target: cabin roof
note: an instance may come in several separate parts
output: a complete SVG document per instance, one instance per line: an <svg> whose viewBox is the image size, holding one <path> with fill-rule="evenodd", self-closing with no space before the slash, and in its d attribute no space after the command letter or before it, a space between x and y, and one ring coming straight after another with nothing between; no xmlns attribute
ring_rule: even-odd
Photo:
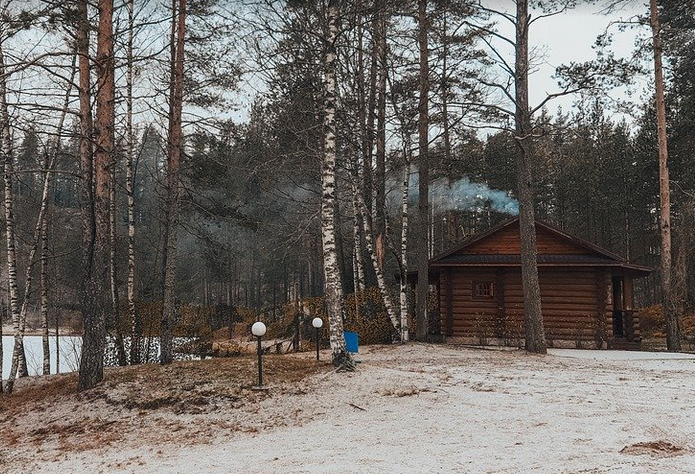
<svg viewBox="0 0 695 474"><path fill-rule="evenodd" d="M539 266L587 266L614 267L615 271L629 272L635 276L645 276L652 272L650 268L628 263L618 255L583 239L572 235L556 227L541 221L536 221L536 233L543 232L550 240L560 243L559 250L553 253L538 252L537 261ZM518 216L498 224L486 231L470 237L454 248L430 260L430 267L443 267L460 266L469 267L492 266L520 266L520 253L477 251L486 241L492 241L499 235L511 232L510 226L518 225Z"/></svg>

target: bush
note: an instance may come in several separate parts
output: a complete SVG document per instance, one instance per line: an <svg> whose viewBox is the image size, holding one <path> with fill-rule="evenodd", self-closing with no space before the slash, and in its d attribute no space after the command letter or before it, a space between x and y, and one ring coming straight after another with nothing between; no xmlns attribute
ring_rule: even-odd
<svg viewBox="0 0 695 474"><path fill-rule="evenodd" d="M642 337L665 337L665 317L661 305L653 305L648 307L640 309L638 314L639 320L640 330Z"/></svg>

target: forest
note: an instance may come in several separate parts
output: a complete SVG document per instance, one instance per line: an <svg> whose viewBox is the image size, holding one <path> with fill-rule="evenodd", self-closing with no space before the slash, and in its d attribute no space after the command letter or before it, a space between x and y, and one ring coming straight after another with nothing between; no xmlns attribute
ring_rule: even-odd
<svg viewBox="0 0 695 474"><path fill-rule="evenodd" d="M3 169L0 268L3 335L14 336L12 372L3 389L11 391L14 377L26 373L21 340L29 331L47 335L52 327L84 336L78 386L89 389L102 379L107 334L116 341L115 364L143 363L142 336L160 336L162 364L174 358L173 336L262 319L271 326L313 304L327 317L335 365L350 365L342 336L345 307L363 305L373 317L387 322L389 341L427 340L427 260L474 234L519 213L522 232L522 265L535 266L533 219L548 222L655 271L634 288L638 307L664 305L669 350L680 349L679 318L695 309L695 260L692 255L695 201L695 4L692 0L639 2L420 0L75 0L0 0L0 152ZM610 26L594 41L595 60L557 65L541 101L528 100L543 65L544 22L590 7ZM623 57L611 50L615 36L634 33L634 49ZM544 353L543 336L527 330L527 350ZM527 326L540 311L529 300ZM418 271L416 292L405 280Z"/></svg>

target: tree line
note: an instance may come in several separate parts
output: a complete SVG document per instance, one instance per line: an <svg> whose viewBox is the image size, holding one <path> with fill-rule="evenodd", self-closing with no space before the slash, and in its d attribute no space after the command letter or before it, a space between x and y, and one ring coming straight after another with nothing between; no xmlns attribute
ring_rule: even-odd
<svg viewBox="0 0 695 474"><path fill-rule="evenodd" d="M678 317L693 308L693 262L689 254L694 181L691 163L694 12L692 2L660 1L628 20L643 31L645 46L623 60L609 53L610 32L597 40L597 60L563 65L556 69L557 88L535 105L529 97L536 60L530 41L555 14L571 15L572 2L516 2L507 11L494 2L459 0L252 1L172 0L168 5L146 0L109 0L65 2L4 0L0 6L0 148L4 170L2 230L3 323L12 324L13 362L5 388L11 392L15 375L27 374L22 343L28 325L38 325L47 342L49 322L76 312L84 332L79 384L83 390L102 380L106 334L115 338L119 364L141 361L142 302L160 304L161 363L172 362L173 334L182 304L249 308L258 317L271 318L308 297L324 295L335 364L352 368L342 337L342 308L346 295L376 286L395 340L428 338L428 258L518 212L521 224L527 350L545 352L535 259L534 220L540 218L625 256L630 262L661 268L636 289L641 306L665 302L670 350L678 350ZM613 89L646 77L656 85L628 111L630 119L611 119L612 112L627 109ZM553 107L554 98L573 96L576 105L568 112ZM416 294L411 294L406 276L418 273ZM618 20L620 12L609 7L606 17Z"/></svg>

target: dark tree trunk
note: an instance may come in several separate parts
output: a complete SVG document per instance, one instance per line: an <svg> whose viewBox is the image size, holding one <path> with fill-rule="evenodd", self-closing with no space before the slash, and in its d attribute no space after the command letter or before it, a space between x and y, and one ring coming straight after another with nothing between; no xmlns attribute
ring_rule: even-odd
<svg viewBox="0 0 695 474"><path fill-rule="evenodd" d="M374 217L374 233L376 237L376 251L380 270L383 271L386 234L385 174L386 136L386 89L387 77L386 50L387 46L386 39L386 9L383 2L379 7L377 24L375 29L376 37L378 74L376 96L377 117L376 138L376 150L375 159L376 165L374 179L375 201ZM366 196L367 200L371 200L371 196Z"/></svg>
<svg viewBox="0 0 695 474"><path fill-rule="evenodd" d="M531 170L533 151L533 137L528 95L528 74L529 70L528 31L529 22L528 7L528 0L517 0L515 82L516 113L515 117L516 129L516 141L519 151L517 161L517 175L521 248L521 264L524 304L524 317L526 350L535 353L547 353L546 342L544 333L537 265L537 256L535 226L534 195Z"/></svg>
<svg viewBox="0 0 695 474"><path fill-rule="evenodd" d="M429 83L428 47L427 42L428 33L427 0L418 0L418 36L420 64L419 77L419 103L418 107L419 117L418 127L419 141L419 195L418 200L419 236L415 239L418 275L416 297L416 336L418 340L424 340L427 336L428 319L427 308L429 283L428 279L429 267L428 241L429 219L429 185L428 136L429 124L428 105Z"/></svg>
<svg viewBox="0 0 695 474"><path fill-rule="evenodd" d="M666 334L667 350L678 353L681 349L681 336L672 283L671 217L670 192L665 104L665 98L662 59L662 48L658 10L656 0L650 0L650 20L653 37L653 49L655 74L657 129L659 160L660 212L659 225L661 233L661 283L663 294L663 305L666 322Z"/></svg>
<svg viewBox="0 0 695 474"><path fill-rule="evenodd" d="M163 308L161 322L161 350L160 363L169 364L173 359L173 329L176 313L175 290L176 260L178 220L179 180L180 161L183 147L182 117L183 83L184 46L186 19L186 0L172 0L171 59L169 132L167 166L166 201L166 240L164 252Z"/></svg>
<svg viewBox="0 0 695 474"><path fill-rule="evenodd" d="M110 170L114 157L114 112L115 94L113 21L113 0L100 0L98 5L99 15L99 23L97 37L97 83L96 116L94 127L96 148L94 159L94 211L96 224L94 242L94 267L86 286L87 311L83 314L84 322L84 330L78 384L80 390L92 388L103 379L103 369L106 328L106 315L108 306L109 274L109 203Z"/></svg>

